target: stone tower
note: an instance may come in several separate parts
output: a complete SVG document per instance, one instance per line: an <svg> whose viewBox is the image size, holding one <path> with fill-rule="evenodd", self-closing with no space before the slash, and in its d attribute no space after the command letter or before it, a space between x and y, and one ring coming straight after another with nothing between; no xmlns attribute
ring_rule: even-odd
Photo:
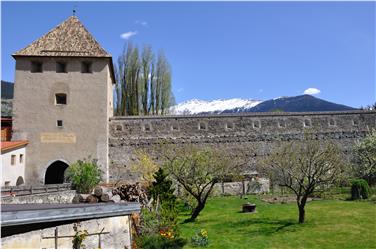
<svg viewBox="0 0 376 249"><path fill-rule="evenodd" d="M65 169L72 163L78 160L90 157L97 160L103 172L103 180L108 182L108 122L113 113L113 86L115 82L111 55L104 50L82 24L76 16L71 17L25 48L12 55L16 61L14 104L14 139L25 139L29 141L25 173L25 184L62 183Z"/></svg>

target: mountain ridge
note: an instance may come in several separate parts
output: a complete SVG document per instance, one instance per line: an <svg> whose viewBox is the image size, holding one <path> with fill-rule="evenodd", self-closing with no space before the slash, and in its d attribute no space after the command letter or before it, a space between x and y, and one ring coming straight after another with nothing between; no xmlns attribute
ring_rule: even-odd
<svg viewBox="0 0 376 249"><path fill-rule="evenodd" d="M171 114L179 115L190 114L210 114L254 112L273 112L277 111L286 112L308 112L331 111L337 111L356 110L356 108L340 104L335 103L318 98L311 95L304 94L296 96L288 97L285 96L267 100L264 101L251 99L243 99L237 98L231 99L207 101L195 99L186 101L172 107L171 108Z"/></svg>

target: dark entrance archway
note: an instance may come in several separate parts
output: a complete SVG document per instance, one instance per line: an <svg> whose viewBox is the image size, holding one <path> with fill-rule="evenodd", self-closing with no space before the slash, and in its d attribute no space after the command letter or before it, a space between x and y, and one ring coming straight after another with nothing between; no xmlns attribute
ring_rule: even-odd
<svg viewBox="0 0 376 249"><path fill-rule="evenodd" d="M63 162L58 160L58 161L53 162L47 169L45 176L45 184L60 184L64 182L64 173L66 169L67 169L69 165Z"/></svg>
<svg viewBox="0 0 376 249"><path fill-rule="evenodd" d="M24 184L24 180L22 176L20 176L17 178L16 185L17 186Z"/></svg>

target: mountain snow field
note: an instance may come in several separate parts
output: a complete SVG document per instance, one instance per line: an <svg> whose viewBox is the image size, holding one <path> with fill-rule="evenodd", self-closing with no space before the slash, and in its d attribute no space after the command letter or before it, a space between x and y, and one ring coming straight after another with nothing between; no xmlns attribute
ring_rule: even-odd
<svg viewBox="0 0 376 249"><path fill-rule="evenodd" d="M180 115L185 114L213 113L220 113L226 110L237 109L246 109L251 108L257 105L263 101L250 99L232 98L234 99L216 100L208 101L195 99L186 101L171 107L170 114Z"/></svg>

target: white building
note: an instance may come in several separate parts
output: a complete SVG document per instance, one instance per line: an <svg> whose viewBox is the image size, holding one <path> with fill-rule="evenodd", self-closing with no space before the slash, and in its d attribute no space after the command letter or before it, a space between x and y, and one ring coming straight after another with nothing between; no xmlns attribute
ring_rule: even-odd
<svg viewBox="0 0 376 249"><path fill-rule="evenodd" d="M4 186L16 186L24 184L25 169L26 153L26 146L29 142L25 140L20 141L7 141L1 142L1 157L2 163L1 168L2 172L1 185Z"/></svg>

